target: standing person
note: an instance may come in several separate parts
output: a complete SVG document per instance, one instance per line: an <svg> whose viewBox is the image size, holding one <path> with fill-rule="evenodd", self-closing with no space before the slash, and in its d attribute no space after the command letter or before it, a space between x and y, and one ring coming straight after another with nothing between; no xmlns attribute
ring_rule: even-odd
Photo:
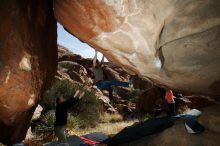
<svg viewBox="0 0 220 146"><path fill-rule="evenodd" d="M165 98L166 101L168 106L169 111L169 115L173 116L174 114L175 116L175 102L172 90L168 89L166 89Z"/></svg>
<svg viewBox="0 0 220 146"><path fill-rule="evenodd" d="M104 75L102 67L102 65L104 61L104 57L103 55L102 59L100 63L99 62L97 59L97 52L96 50L95 55L93 61L93 72L95 79L95 85L101 90L107 90L109 93L109 97L111 100L113 96L112 94L113 90L113 86L129 87L129 82L122 82L114 80L104 80Z"/></svg>
<svg viewBox="0 0 220 146"><path fill-rule="evenodd" d="M66 140L65 132L64 132L66 127L67 121L67 115L68 117L67 111L70 107L76 103L83 97L85 93L78 90L77 90L74 96L66 100L64 99L63 95L62 95L56 99L56 104L57 102L56 108L55 119L54 128L55 134L58 138L58 141L63 143L67 143L67 138Z"/></svg>

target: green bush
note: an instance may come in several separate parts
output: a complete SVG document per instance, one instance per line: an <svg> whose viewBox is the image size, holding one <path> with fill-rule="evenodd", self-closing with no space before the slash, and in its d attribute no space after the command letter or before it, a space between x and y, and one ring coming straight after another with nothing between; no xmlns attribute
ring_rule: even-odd
<svg viewBox="0 0 220 146"><path fill-rule="evenodd" d="M69 113L67 124L67 129L72 131L73 130L78 130L80 126L80 122L81 123L79 118L77 115L76 117L70 114Z"/></svg>
<svg viewBox="0 0 220 146"><path fill-rule="evenodd" d="M66 68L68 69L72 67L74 63L70 61L62 61L58 63L58 69L65 68Z"/></svg>
<svg viewBox="0 0 220 146"><path fill-rule="evenodd" d="M35 130L35 132L39 133L52 132L54 128L55 117L55 113L52 109L52 111L48 111L46 115L42 115L41 118L41 122L37 123L35 124L37 124Z"/></svg>
<svg viewBox="0 0 220 146"><path fill-rule="evenodd" d="M95 92L93 91L85 91L85 94L83 98L73 107L73 111L78 111L74 113L74 117L78 117L80 121L80 124L78 126L81 128L85 128L92 127L96 126L100 118L100 116L103 110L99 98L95 96ZM82 89L82 87L79 88Z"/></svg>
<svg viewBox="0 0 220 146"><path fill-rule="evenodd" d="M45 95L40 104L45 108L50 109L54 109L56 105L56 98L61 96L62 94L66 99L72 97L78 89L85 91L85 94L83 98L70 109L72 116L73 114L73 119L76 118L77 120L81 122L74 122L78 124L79 125L74 125L82 128L93 127L96 125L99 120L101 111L102 111L100 100L95 96L95 92L92 90L93 91L88 91L82 88L85 86L74 83L73 83L67 80L62 80L55 83L50 90L47 91Z"/></svg>
<svg viewBox="0 0 220 146"><path fill-rule="evenodd" d="M64 97L65 98L72 97L78 88L80 88L79 85L75 84L72 83L67 80L63 80L56 82L51 88L51 89L46 92L40 104L44 107L49 108L54 108L56 105L56 98L60 97L62 94Z"/></svg>

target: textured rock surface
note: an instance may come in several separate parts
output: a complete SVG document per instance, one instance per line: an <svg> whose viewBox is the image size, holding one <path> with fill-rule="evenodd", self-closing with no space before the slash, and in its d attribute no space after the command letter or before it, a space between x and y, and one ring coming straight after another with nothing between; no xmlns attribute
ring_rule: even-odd
<svg viewBox="0 0 220 146"><path fill-rule="evenodd" d="M133 83L133 87L137 89L147 90L153 87L154 85L151 83L143 79L142 79L136 75L134 76L132 76Z"/></svg>
<svg viewBox="0 0 220 146"><path fill-rule="evenodd" d="M83 83L87 82L88 80L92 80L93 76L92 69L92 59L90 58L84 58L79 55L75 54L71 52L66 48L60 45L58 45L58 70L60 73L64 73L68 74L70 78L74 81L78 82ZM117 66L112 64L109 62L104 62L103 65L103 69L106 81L107 80L112 80L123 81L127 82L130 76L127 72L120 67ZM68 56L69 57L64 57L64 56Z"/></svg>
<svg viewBox="0 0 220 146"><path fill-rule="evenodd" d="M219 66L220 62L220 25L220 15L219 11L220 7L220 0L206 0L202 1L196 0L163 0L128 0L89 0L83 1L55 0L55 15L58 21L67 28L70 32L81 40L89 44L105 55L108 59L116 64L125 68L129 71L139 74L146 78L149 78L155 82L163 84L175 89L213 95L220 95L220 70Z"/></svg>
<svg viewBox="0 0 220 146"><path fill-rule="evenodd" d="M56 22L53 15L52 4L49 0L45 1L39 0L28 1L10 0L2 0L0 7L0 16L1 20L0 29L0 130L0 142L10 145L19 142L24 139L33 113L43 92L53 78L56 70L57 55L56 36Z"/></svg>
<svg viewBox="0 0 220 146"><path fill-rule="evenodd" d="M150 113L153 111L153 106L154 108L157 99L162 99L160 98L165 96L165 93L162 88L161 90L159 87L155 87L155 86L145 91L139 98L138 102L137 107L141 112Z"/></svg>
<svg viewBox="0 0 220 146"><path fill-rule="evenodd" d="M66 48L62 46L58 45L58 61L65 61L66 60L75 62L76 61L81 59L81 57L82 56L78 55L72 53Z"/></svg>

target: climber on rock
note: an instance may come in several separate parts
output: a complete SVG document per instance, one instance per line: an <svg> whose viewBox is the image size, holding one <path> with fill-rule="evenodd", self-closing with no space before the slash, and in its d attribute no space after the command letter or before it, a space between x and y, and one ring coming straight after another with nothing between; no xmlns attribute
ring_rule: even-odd
<svg viewBox="0 0 220 146"><path fill-rule="evenodd" d="M84 96L85 92L83 91L77 90L73 97L68 98L70 99L65 100L63 96L64 95L62 95L56 99L56 104L57 102L56 109L55 117L54 130L55 134L58 138L58 141L63 143L67 143L67 140L65 134L65 129L67 122L67 115L68 117L67 111L70 107L76 103Z"/></svg>
<svg viewBox="0 0 220 146"><path fill-rule="evenodd" d="M127 82L122 82L114 80L104 80L104 74L102 66L104 61L104 54L100 63L99 62L97 58L97 52L96 50L95 55L93 61L93 72L95 80L94 82L97 87L101 90L107 90L109 93L109 98L112 99L113 95L112 96L113 90L113 86L128 87L130 86L128 85L132 83Z"/></svg>

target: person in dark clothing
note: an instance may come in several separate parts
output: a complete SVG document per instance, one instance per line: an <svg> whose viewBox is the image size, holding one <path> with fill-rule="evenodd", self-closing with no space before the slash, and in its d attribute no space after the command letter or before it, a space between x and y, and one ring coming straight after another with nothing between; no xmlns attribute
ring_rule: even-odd
<svg viewBox="0 0 220 146"><path fill-rule="evenodd" d="M67 118L68 116L67 111L70 107L76 103L84 96L84 92L80 92L78 89L74 96L66 100L64 99L63 95L62 95L56 99L57 106L56 107L55 119L54 128L55 134L58 138L58 141L63 143L67 143L67 139L66 138L65 133L64 133L67 122Z"/></svg>

